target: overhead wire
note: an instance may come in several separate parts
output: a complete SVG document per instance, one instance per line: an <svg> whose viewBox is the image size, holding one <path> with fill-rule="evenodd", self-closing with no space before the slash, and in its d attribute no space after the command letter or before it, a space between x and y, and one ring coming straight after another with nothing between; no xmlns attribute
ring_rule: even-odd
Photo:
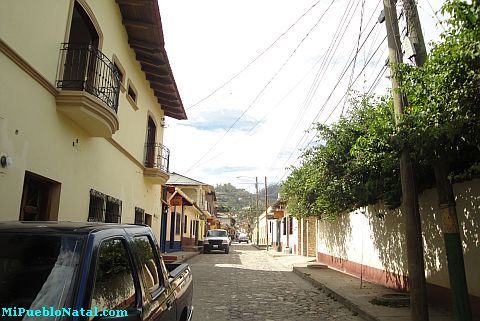
<svg viewBox="0 0 480 321"><path fill-rule="evenodd" d="M207 162L211 161L213 159L217 158L228 151L230 149L236 146L243 138L247 136L261 123L288 97L303 81L312 71L314 69L310 69L307 73L305 73L303 77L290 89L288 91L265 115L256 121L254 125L247 130L235 143L231 144L218 153L202 162L197 165L197 167L202 165ZM316 61L316 63L312 66L315 67L319 63L323 56Z"/></svg>
<svg viewBox="0 0 480 321"><path fill-rule="evenodd" d="M319 112L315 118L312 122L309 127L315 123L326 105L331 98L338 85L353 61L352 59L349 64L345 70L340 76L336 84L324 103L321 108ZM360 72L358 76L355 78L354 83L358 79L368 64L378 51L378 50L385 41L386 39L386 35L384 38L367 62ZM301 145L303 141L306 136L306 132L304 134L291 153L289 157L285 163L283 167L287 165L290 160L292 156L294 151ZM346 91L340 99L335 108L333 108L329 115L323 123L324 125L332 115L333 113L338 107L340 103L345 97L348 93ZM283 176L278 179L277 180L278 174L273 181L274 182L279 183L285 176L287 172L285 172ZM304 146L307 147L312 143L315 138L315 136ZM300 158L302 154L300 154L294 161L294 163ZM365 42L361 45L363 46Z"/></svg>
<svg viewBox="0 0 480 321"><path fill-rule="evenodd" d="M348 93L351 89L353 76L355 71L356 62L358 55L360 49L359 48L362 32L363 18L364 14L365 0L362 1L362 6L360 22L359 33L357 41L357 49L355 54L354 59L352 70L350 76L349 83L347 89ZM343 115L344 109L347 102L346 98L342 107L341 115Z"/></svg>
<svg viewBox="0 0 480 321"><path fill-rule="evenodd" d="M185 110L189 110L197 106L218 92L244 72L260 58L278 42L282 38L305 16L316 6L320 3L321 0L318 0L307 10L291 25L267 47L251 61L233 76L206 96L187 108Z"/></svg>
<svg viewBox="0 0 480 321"><path fill-rule="evenodd" d="M329 52L333 54L331 54L330 59L327 64L327 66L330 65L331 62L336 51L337 50L341 40L352 20L353 14L343 32L342 35L339 39L338 36L339 30L342 30L345 22L347 19L345 14L344 14L332 40L329 47L329 51L334 45L335 47L334 51ZM322 70L321 69L317 72L317 76L311 86L308 94L306 99L304 100L304 104L310 104L312 98L313 100L313 95L309 97L311 93L315 94L316 90L318 89L319 85L325 74L328 67ZM381 0L379 0L368 21L366 25L369 25L373 17L381 2ZM366 37L362 44L362 48L365 43L370 36L372 31L374 30L377 25L377 21ZM270 166L273 167L277 159L281 152L279 152ZM355 51L354 47L347 60L348 61L350 60ZM350 11L353 5L349 7L350 1L348 5L347 3L347 8L346 13ZM287 141L291 137L292 129L289 133L287 136ZM350 65L347 65L342 73L347 71ZM299 126L296 124L291 128L295 130ZM323 73L319 82L318 78L322 71ZM355 13L357 7L359 3L358 2L353 13ZM298 147L298 144L292 152ZM307 130L304 134L306 137ZM286 145L286 140L283 145ZM363 32L359 35L361 36ZM327 55L328 57L328 50ZM318 118L318 113L317 116Z"/></svg>
<svg viewBox="0 0 480 321"><path fill-rule="evenodd" d="M259 92L248 106L242 113L216 142L186 171L187 173L198 166L197 165L214 149L233 128L243 116L247 113L271 83L278 75L283 69L306 39L311 33L318 25L329 10L335 1L336 0L332 0L330 4L323 13L317 21L306 34L303 39L299 42L295 48L284 62L263 88Z"/></svg>
<svg viewBox="0 0 480 321"><path fill-rule="evenodd" d="M313 98L330 65L337 50L353 18L359 3L359 1L355 7L349 19L349 16L354 4L353 0L350 0L337 28L326 52L325 57L322 62L303 102L300 110L295 121L285 139L282 145L286 145L288 140L291 136L292 133L296 131L304 114L310 105ZM274 158L270 168L274 166L281 151ZM351 53L347 60L347 61L351 58ZM348 24L344 24L348 21Z"/></svg>
<svg viewBox="0 0 480 321"><path fill-rule="evenodd" d="M343 29L354 3L353 0L350 0L344 13L336 30L327 50L323 60L312 83L299 111L296 118L287 135L287 139L297 128L304 114L308 108L318 88L319 84L322 80L332 60L333 56L338 48L338 45L345 34L345 32L349 25L352 19L355 12L356 8L354 10L352 16L349 21L345 29ZM339 37L341 32L341 37Z"/></svg>

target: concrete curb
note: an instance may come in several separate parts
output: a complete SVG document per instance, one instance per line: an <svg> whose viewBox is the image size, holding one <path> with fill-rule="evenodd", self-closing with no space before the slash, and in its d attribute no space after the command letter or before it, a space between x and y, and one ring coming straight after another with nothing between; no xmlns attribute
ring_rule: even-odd
<svg viewBox="0 0 480 321"><path fill-rule="evenodd" d="M367 312L359 306L329 287L315 279L311 278L309 274L304 273L294 266L292 271L326 293L337 301L341 303L346 307L353 312L357 313L358 315L366 320L371 321L381 321L381 320Z"/></svg>
<svg viewBox="0 0 480 321"><path fill-rule="evenodd" d="M191 252L195 254L189 255L188 255L184 257L183 258L176 261L174 262L177 263L185 263L192 258L202 253L198 252L193 252Z"/></svg>

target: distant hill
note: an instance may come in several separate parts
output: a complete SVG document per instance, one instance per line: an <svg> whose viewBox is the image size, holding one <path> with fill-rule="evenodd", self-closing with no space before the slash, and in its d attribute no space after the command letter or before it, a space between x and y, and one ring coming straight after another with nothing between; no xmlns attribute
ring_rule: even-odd
<svg viewBox="0 0 480 321"><path fill-rule="evenodd" d="M256 216L256 194L243 189L236 188L231 183L216 185L215 188L215 192L217 197L218 211L221 212L235 212L240 220L248 217L252 218ZM278 198L279 185L272 185L268 187L268 204L269 206L276 202ZM262 213L265 209L265 190L263 188L259 190L259 205L258 203L259 212Z"/></svg>

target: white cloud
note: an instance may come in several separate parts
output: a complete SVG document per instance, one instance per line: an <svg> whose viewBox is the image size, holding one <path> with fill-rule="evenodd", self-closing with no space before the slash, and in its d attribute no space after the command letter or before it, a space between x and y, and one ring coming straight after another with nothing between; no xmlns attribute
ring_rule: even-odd
<svg viewBox="0 0 480 321"><path fill-rule="evenodd" d="M283 176L285 167L295 162L301 148L312 140L313 132L305 133L314 120L330 123L339 117L343 105L342 98L349 83L350 68L341 82L337 82L351 52L356 48L360 19L361 0L354 0L357 10L341 41L335 45L337 49L335 55L328 56L327 51L342 16L346 12L347 0L336 1L317 28L312 31L274 80L268 83L329 5L331 1L322 1L267 52L239 76L203 102L192 108L187 109L212 92L241 70L269 45L309 8L318 1L314 0L231 0L159 0L167 51L172 68L189 120L181 122L167 118L168 126L165 131L165 143L171 150L171 170L213 185L226 182L237 183L236 176L279 178ZM386 57L386 42L358 79L353 88L360 91L368 89L381 69ZM359 51L354 72L359 73L368 56L385 36L385 25L376 26L364 50ZM435 25L435 18L426 0L420 0L419 7L426 40L438 37L439 29ZM370 31L380 13L381 1L366 1L363 31ZM383 77L376 91L384 91L389 82ZM247 111L230 132L225 133L243 111ZM326 67L323 74L318 73L321 66Z"/></svg>

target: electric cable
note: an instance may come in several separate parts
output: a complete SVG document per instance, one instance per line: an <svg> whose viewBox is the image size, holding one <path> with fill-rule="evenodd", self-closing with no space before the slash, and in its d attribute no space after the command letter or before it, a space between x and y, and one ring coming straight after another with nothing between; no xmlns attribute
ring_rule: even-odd
<svg viewBox="0 0 480 321"><path fill-rule="evenodd" d="M335 1L333 0L314 25L307 33L304 37L297 45L287 59L267 83L260 91L246 109L242 113L226 131L221 138L216 141L210 148L207 152L202 155L186 172L188 172L197 167L197 164L214 149L233 128L238 122L247 112L254 104L267 88L270 84L278 75L283 69L293 56L302 44L311 33L318 25L329 10Z"/></svg>
<svg viewBox="0 0 480 321"><path fill-rule="evenodd" d="M260 58L269 50L283 37L306 15L316 6L322 1L320 0L315 3L306 11L291 25L279 36L265 49L237 73L225 82L203 98L198 101L185 110L189 110L200 104L209 98L222 89L231 82L235 79L252 65Z"/></svg>

